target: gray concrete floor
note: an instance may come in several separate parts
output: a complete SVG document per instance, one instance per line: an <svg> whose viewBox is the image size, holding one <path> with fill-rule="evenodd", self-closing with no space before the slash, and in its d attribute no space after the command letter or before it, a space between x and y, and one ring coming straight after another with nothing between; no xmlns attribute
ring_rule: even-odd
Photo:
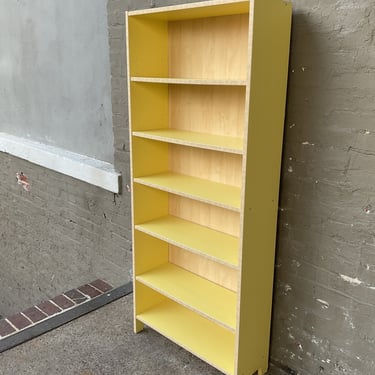
<svg viewBox="0 0 375 375"><path fill-rule="evenodd" d="M74 321L5 352L0 355L0 375L7 375L152 375L223 375L221 373L189 353L150 329L145 330L137 335L133 333L132 322L132 296L129 295L103 307ZM273 369L266 375L282 375L279 371Z"/></svg>

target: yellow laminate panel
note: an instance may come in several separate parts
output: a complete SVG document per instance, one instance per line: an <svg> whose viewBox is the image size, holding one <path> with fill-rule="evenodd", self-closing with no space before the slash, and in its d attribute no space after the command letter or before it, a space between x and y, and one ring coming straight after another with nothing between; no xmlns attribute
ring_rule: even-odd
<svg viewBox="0 0 375 375"><path fill-rule="evenodd" d="M142 130L146 130L162 128L167 128L169 119L168 118L168 100L169 94L168 85L159 85L161 84L152 85L141 83L129 82L130 90L130 102L131 124L131 131Z"/></svg>
<svg viewBox="0 0 375 375"><path fill-rule="evenodd" d="M198 253L232 267L238 266L238 255L239 243L238 238L188 221L171 216L164 217L137 225L135 228L169 243L194 252Z"/></svg>
<svg viewBox="0 0 375 375"><path fill-rule="evenodd" d="M231 153L242 154L243 146L243 139L236 137L230 137L211 134L180 130L171 128L172 129L163 129L140 131L133 132L133 136L156 140L163 142L165 142L193 147L201 148Z"/></svg>
<svg viewBox="0 0 375 375"><path fill-rule="evenodd" d="M132 151L133 155L132 160L133 177L137 177L147 175L159 173L167 171L169 167L169 148L167 143L159 142L145 138L133 137L132 142Z"/></svg>
<svg viewBox="0 0 375 375"><path fill-rule="evenodd" d="M156 238L148 235L142 232L135 230L134 233L133 245L135 250L134 259L135 260L134 275L136 276L166 263L168 260L169 247L167 243Z"/></svg>
<svg viewBox="0 0 375 375"><path fill-rule="evenodd" d="M213 204L225 208L237 211L240 209L240 188L235 186L222 184L190 176L171 173L161 173L156 175L140 177L133 180L136 182L151 187L175 194Z"/></svg>
<svg viewBox="0 0 375 375"><path fill-rule="evenodd" d="M130 11L127 15L128 40L127 41L128 52L129 72L130 76L147 76L164 77L168 76L168 25L166 22L150 19L146 20L138 17L129 17Z"/></svg>
<svg viewBox="0 0 375 375"><path fill-rule="evenodd" d="M238 333L236 374L253 373L258 369L267 370L270 332L276 229L282 142L284 122L291 19L291 4L280 0L251 0L250 19L253 26L250 48L251 52L251 68L249 94L249 122L246 147L247 152L244 167L244 195L242 210L243 214L240 291L238 311L239 316L237 329Z"/></svg>
<svg viewBox="0 0 375 375"><path fill-rule="evenodd" d="M137 280L173 300L209 319L233 331L236 325L236 293L172 264L166 264L137 276Z"/></svg>
<svg viewBox="0 0 375 375"><path fill-rule="evenodd" d="M132 188L133 198L133 225L149 221L160 217L168 215L168 193L160 190L154 189L144 185L140 184L134 183Z"/></svg>
<svg viewBox="0 0 375 375"><path fill-rule="evenodd" d="M134 280L134 287L133 296L135 305L134 306L134 328L135 332L140 332L143 328L143 323L137 319L137 315L142 313L158 305L163 302L167 301L167 298L163 295L154 291L154 290L149 288L143 284Z"/></svg>
<svg viewBox="0 0 375 375"><path fill-rule="evenodd" d="M136 316L138 319L147 325L215 367L226 374L233 375L234 349L234 334L230 331L172 301L167 301Z"/></svg>

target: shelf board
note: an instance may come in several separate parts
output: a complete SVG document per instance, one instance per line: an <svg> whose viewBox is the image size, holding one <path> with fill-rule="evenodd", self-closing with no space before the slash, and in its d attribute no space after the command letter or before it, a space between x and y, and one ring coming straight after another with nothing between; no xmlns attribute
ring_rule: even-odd
<svg viewBox="0 0 375 375"><path fill-rule="evenodd" d="M213 86L211 85L224 86L246 86L246 80L240 80L232 79L234 80L222 79L204 79L184 78L150 77L131 77L131 82L148 83L170 84L189 85L206 85Z"/></svg>
<svg viewBox="0 0 375 375"><path fill-rule="evenodd" d="M200 148L223 152L239 154L243 154L243 139L235 137L230 137L196 132L173 129L156 129L158 130L137 131L133 131L133 136L154 140L176 144Z"/></svg>
<svg viewBox="0 0 375 375"><path fill-rule="evenodd" d="M207 280L173 264L169 263L142 274L136 277L136 280L205 317L222 326L234 332L236 327L236 293L219 285Z"/></svg>
<svg viewBox="0 0 375 375"><path fill-rule="evenodd" d="M172 216L168 216L137 225L134 228L138 230L186 250L199 254L225 265L234 268L238 268L238 256L239 242L238 238L179 218Z"/></svg>
<svg viewBox="0 0 375 375"><path fill-rule="evenodd" d="M172 301L166 301L149 310L137 315L137 319L182 347L226 374L234 374L234 369L235 337L234 333L204 318L190 310Z"/></svg>
<svg viewBox="0 0 375 375"><path fill-rule="evenodd" d="M129 12L129 16L134 17L134 16L143 17L148 19L152 19L168 21L184 20L187 19L209 17L215 17L238 14L247 13L249 12L249 0L214 0L209 2L200 2L189 4L174 5L160 8L141 10L137 10Z"/></svg>
<svg viewBox="0 0 375 375"><path fill-rule="evenodd" d="M218 183L190 176L167 172L148 176L134 178L134 182L165 191L171 193L218 206L224 208L240 212L240 205L241 189L235 186Z"/></svg>

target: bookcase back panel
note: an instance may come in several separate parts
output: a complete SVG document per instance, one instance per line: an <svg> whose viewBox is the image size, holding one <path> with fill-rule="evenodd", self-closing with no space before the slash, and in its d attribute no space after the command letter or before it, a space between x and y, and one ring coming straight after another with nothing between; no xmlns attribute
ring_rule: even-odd
<svg viewBox="0 0 375 375"><path fill-rule="evenodd" d="M172 215L210 228L233 236L239 236L240 232L240 214L237 212L186 198L173 195L169 195L169 213Z"/></svg>
<svg viewBox="0 0 375 375"><path fill-rule="evenodd" d="M238 137L242 138L244 133L245 111L245 87L236 86L172 85L169 88L169 122L171 128L227 136Z"/></svg>
<svg viewBox="0 0 375 375"><path fill-rule="evenodd" d="M237 291L238 277L238 270L226 266L209 259L182 249L176 246L170 245L169 256L169 261L174 264L189 271L215 283L233 291Z"/></svg>
<svg viewBox="0 0 375 375"><path fill-rule="evenodd" d="M247 14L237 15L203 18L189 20L169 22L169 71L170 77L204 78L217 79L246 79L247 75L248 37L249 17Z"/></svg>
<svg viewBox="0 0 375 375"><path fill-rule="evenodd" d="M225 184L240 187L242 182L242 155L225 153L176 145L170 145L170 157L169 161L170 165L170 171L209 180L211 181Z"/></svg>

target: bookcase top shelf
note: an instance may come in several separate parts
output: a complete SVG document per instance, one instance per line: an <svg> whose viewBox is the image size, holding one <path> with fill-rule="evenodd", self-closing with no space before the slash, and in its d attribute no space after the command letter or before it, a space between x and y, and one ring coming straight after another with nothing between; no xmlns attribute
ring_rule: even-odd
<svg viewBox="0 0 375 375"><path fill-rule="evenodd" d="M249 12L250 4L249 0L244 1L242 0L217 0L208 2L209 1L163 7L162 9L158 8L132 11L128 12L128 16L135 16L150 19L169 21L182 20L195 18L216 17L226 15L243 14Z"/></svg>

